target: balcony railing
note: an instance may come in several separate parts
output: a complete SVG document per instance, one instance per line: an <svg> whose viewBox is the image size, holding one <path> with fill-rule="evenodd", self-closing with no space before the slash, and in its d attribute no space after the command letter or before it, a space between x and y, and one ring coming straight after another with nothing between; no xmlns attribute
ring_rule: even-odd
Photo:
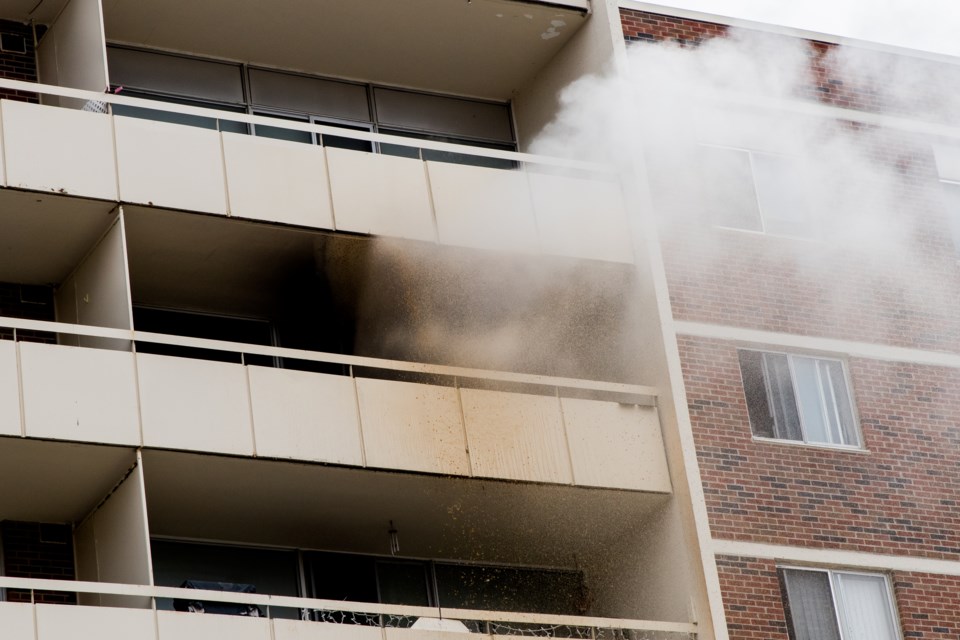
<svg viewBox="0 0 960 640"><path fill-rule="evenodd" d="M451 245L632 263L633 247L619 173L611 166L355 130L263 116L3 79L0 88L37 93L76 108L70 109L3 101L2 116L6 186L126 203L232 216L317 228L406 238ZM106 114L112 104L174 115L273 128L413 149L426 149L446 155L506 161L523 170L515 171L390 156Z"/></svg>
<svg viewBox="0 0 960 640"><path fill-rule="evenodd" d="M34 593L39 591L81 594L80 601L111 603L107 606L32 605L21 603L0 603L0 620L4 621L5 637L15 640L60 638L53 629L82 628L99 637L128 639L189 640L217 635L255 639L292 640L309 636L310 628L359 635L369 640L410 638L465 635L489 637L499 635L572 638L587 640L675 640L696 638L696 623L473 610L336 601L284 596L109 583L0 577L0 589L13 589L30 594L30 604L35 602ZM263 617L246 617L166 611L155 611L158 599L212 602L245 605L259 610ZM296 611L300 620L273 617L279 609Z"/></svg>
<svg viewBox="0 0 960 640"><path fill-rule="evenodd" d="M656 387L408 362L90 326L3 317L0 328L80 336L101 349L47 344L0 342L0 397L11 399L0 408L0 434L278 458L443 474L670 493L671 488L656 406ZM130 352L133 342L232 352L239 357L232 363ZM349 376L241 364L246 355L343 365ZM409 373L430 375L435 384L412 383L395 379ZM379 370L378 377L365 377L363 370Z"/></svg>

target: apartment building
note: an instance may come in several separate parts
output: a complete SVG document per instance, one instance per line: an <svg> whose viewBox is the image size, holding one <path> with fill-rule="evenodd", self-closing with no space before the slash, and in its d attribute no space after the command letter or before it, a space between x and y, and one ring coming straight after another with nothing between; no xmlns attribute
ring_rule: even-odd
<svg viewBox="0 0 960 640"><path fill-rule="evenodd" d="M262 640L357 636L357 640L513 635L577 638L939 638L956 636L957 581L955 428L957 236L950 213L960 166L956 132L920 101L893 101L865 72L907 64L914 78L949 77L952 62L868 47L861 78L839 68L836 43L810 33L776 33L784 48L802 46L815 78L794 96L760 103L735 95L694 101L693 120L637 118L636 155L626 165L586 159L573 144L552 156L528 153L570 108L559 92L587 74L642 75L628 49L668 41L684 52L731 37L731 22L623 0L354 0L350 2L172 2L165 0L0 1L0 396L0 627L9 638L194 638L225 635ZM850 231L851 191L814 191L836 197L837 211L820 211L791 177L832 164L769 127L786 122L830 138L870 159L849 183L886 225Z"/></svg>
<svg viewBox="0 0 960 640"><path fill-rule="evenodd" d="M579 1L421 0L301 3L46 0L1 3L3 187L0 191L0 426L2 551L0 622L4 638L194 638L445 637L452 634L659 638L715 637L709 567L696 524L687 468L693 459L676 424L657 309L638 218L616 166L528 154L529 141L558 113L558 89L607 61L620 42L616 6Z"/></svg>
<svg viewBox="0 0 960 640"><path fill-rule="evenodd" d="M662 15L645 7L621 8L624 37L640 44L668 41L685 50L709 49L711 40L732 38L744 42L737 78L775 69L769 58L794 47L802 72L779 96L730 94L691 108L672 122L657 121L671 147L654 142L648 156L652 206L658 218L665 280L685 399L677 404L692 430L728 633L731 638L945 638L957 635L958 553L956 524L957 312L956 126L952 116L958 66L953 60L780 30L752 40L730 23L695 15Z"/></svg>

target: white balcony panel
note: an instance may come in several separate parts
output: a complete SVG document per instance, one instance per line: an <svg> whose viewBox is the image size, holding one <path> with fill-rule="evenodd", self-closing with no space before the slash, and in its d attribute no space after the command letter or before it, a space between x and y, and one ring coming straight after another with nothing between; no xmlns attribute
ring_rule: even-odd
<svg viewBox="0 0 960 640"><path fill-rule="evenodd" d="M626 212L618 183L530 172L529 177L541 247L544 253L582 258L629 263L633 261L630 231L627 222Z"/></svg>
<svg viewBox="0 0 960 640"><path fill-rule="evenodd" d="M663 492L669 492L671 488L664 447L656 408L580 399L562 398L563 415L570 447L575 483L579 485Z"/></svg>
<svg viewBox="0 0 960 640"><path fill-rule="evenodd" d="M433 242L435 233L424 164L418 160L329 147L327 152L334 209L338 230L396 237Z"/></svg>
<svg viewBox="0 0 960 640"><path fill-rule="evenodd" d="M209 640L213 638L221 638L233 640L271 640L270 623L269 619L221 615L207 615L185 612L157 611L157 620L159 631L159 640Z"/></svg>
<svg viewBox="0 0 960 640"><path fill-rule="evenodd" d="M468 475L469 465L456 388L377 379L357 378L357 385L367 466L456 475Z"/></svg>
<svg viewBox="0 0 960 640"><path fill-rule="evenodd" d="M37 47L37 57L41 69L40 82L101 93L108 85L103 26L100 0L71 0L59 3L62 9L52 22ZM83 107L85 100L44 96L43 101L79 109ZM47 77L51 69L54 77ZM35 18L31 9L31 19Z"/></svg>
<svg viewBox="0 0 960 640"><path fill-rule="evenodd" d="M233 133L223 133L223 147L229 197L230 214L235 216L332 230L333 224L325 162L322 148L312 145Z"/></svg>
<svg viewBox="0 0 960 640"><path fill-rule="evenodd" d="M571 470L558 398L554 397L471 389L460 389L473 472L476 476L568 484L572 482Z"/></svg>
<svg viewBox="0 0 960 640"><path fill-rule="evenodd" d="M257 454L263 456L286 458L361 466L362 456L356 397L353 379L349 377L282 369L252 366L248 369Z"/></svg>
<svg viewBox="0 0 960 640"><path fill-rule="evenodd" d="M43 604L37 604L36 611L37 640L153 640L155 634L153 610L81 606L70 606ZM9 636L15 640L17 636Z"/></svg>
<svg viewBox="0 0 960 640"><path fill-rule="evenodd" d="M19 377L17 369L16 343L8 340L0 341L0 435L20 435L20 408Z"/></svg>
<svg viewBox="0 0 960 640"><path fill-rule="evenodd" d="M220 135L217 131L188 126L127 117L114 116L121 200L126 202L221 214L226 214L226 193Z"/></svg>
<svg viewBox="0 0 960 640"><path fill-rule="evenodd" d="M153 584L149 535L142 469L137 468L101 503L82 526L92 526L94 534L97 580L102 582L141 585ZM131 608L152 609L153 602L151 598L143 596L134 597L108 594L101 594L100 605Z"/></svg>
<svg viewBox="0 0 960 640"><path fill-rule="evenodd" d="M134 445L140 442L133 355L128 352L24 342L20 346L24 414L27 435L35 437Z"/></svg>
<svg viewBox="0 0 960 640"><path fill-rule="evenodd" d="M243 455L253 455L253 448L246 373L243 365L145 354L138 354L141 410L145 446L194 450Z"/></svg>
<svg viewBox="0 0 960 640"><path fill-rule="evenodd" d="M491 636L484 634L469 633L458 631L441 631L411 628L384 628L384 640L488 640ZM459 621L446 620L444 622L451 623Z"/></svg>
<svg viewBox="0 0 960 640"><path fill-rule="evenodd" d="M377 627L358 625L326 623L281 619L273 619L274 640L382 640L382 630Z"/></svg>
<svg viewBox="0 0 960 640"><path fill-rule="evenodd" d="M427 162L437 221L440 243L484 249L532 253L538 252L538 242L529 184L526 175L520 171L502 170L440 162Z"/></svg>
<svg viewBox="0 0 960 640"><path fill-rule="evenodd" d="M109 200L117 200L117 185L110 117L104 114L3 100L2 105L3 139L7 167L7 186L55 192Z"/></svg>
<svg viewBox="0 0 960 640"><path fill-rule="evenodd" d="M0 602L0 629L3 637L12 640L35 640L33 606L27 603L16 603Z"/></svg>

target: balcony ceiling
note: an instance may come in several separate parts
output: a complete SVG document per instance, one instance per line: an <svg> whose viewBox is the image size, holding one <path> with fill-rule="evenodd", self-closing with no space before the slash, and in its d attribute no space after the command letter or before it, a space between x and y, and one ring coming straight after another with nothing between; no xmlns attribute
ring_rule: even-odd
<svg viewBox="0 0 960 640"><path fill-rule="evenodd" d="M93 247L115 218L115 203L61 196L4 189L0 191L0 211L4 212L0 220L0 279L17 283L42 285L59 283L70 274L80 261Z"/></svg>
<svg viewBox="0 0 960 640"><path fill-rule="evenodd" d="M585 21L585 12L535 3L502 0L260 0L103 0L106 37L111 41L184 52L316 74L506 101L557 52Z"/></svg>
<svg viewBox="0 0 960 640"><path fill-rule="evenodd" d="M15 438L2 438L0 449L0 485L5 489L0 494L0 519L42 522L78 522L90 512L124 476L136 460L134 450L121 447L98 446Z"/></svg>
<svg viewBox="0 0 960 640"><path fill-rule="evenodd" d="M312 273L314 245L323 237L317 233L208 216L201 216L145 207L124 206L133 302L204 312L213 311L251 317L269 317L281 302L281 297L286 291L284 282L298 273Z"/></svg>
<svg viewBox="0 0 960 640"><path fill-rule="evenodd" d="M577 558L597 554L615 557L622 542L643 526L669 497L658 494L430 476L150 450L144 452L144 468L151 533L156 535L307 548L388 554L388 523L392 520L399 532L401 555L496 562L517 562L550 566L572 566Z"/></svg>
<svg viewBox="0 0 960 640"><path fill-rule="evenodd" d="M41 24L49 24L57 15L67 3L67 0L0 0L0 17L25 23L32 19Z"/></svg>

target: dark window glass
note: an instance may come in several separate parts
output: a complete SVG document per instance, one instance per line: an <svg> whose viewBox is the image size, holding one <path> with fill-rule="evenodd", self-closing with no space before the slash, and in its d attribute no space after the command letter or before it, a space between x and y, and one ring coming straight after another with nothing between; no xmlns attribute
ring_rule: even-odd
<svg viewBox="0 0 960 640"><path fill-rule="evenodd" d="M829 576L826 572L812 571L784 570L782 574L784 579L787 596L787 607L794 640L841 640L833 604Z"/></svg>
<svg viewBox="0 0 960 640"><path fill-rule="evenodd" d="M247 124L228 120L222 120L189 114L181 114L167 111L113 104L112 111L113 115L131 117L216 130L246 134L248 131ZM245 109L241 107L186 99L160 96L148 93L127 90L121 94L125 96L170 103L241 113L245 113Z"/></svg>
<svg viewBox="0 0 960 640"><path fill-rule="evenodd" d="M312 596L321 599L362 602L378 602L375 561L372 557L359 555L319 552L306 553L304 559L309 581L313 592Z"/></svg>
<svg viewBox="0 0 960 640"><path fill-rule="evenodd" d="M323 146L366 152L373 152L373 144L368 141L358 139L327 134L322 134L321 138ZM371 131L370 127L366 126L327 122L318 120L315 123L319 124L357 131Z"/></svg>
<svg viewBox="0 0 960 640"><path fill-rule="evenodd" d="M267 125L257 124L254 128L254 132L256 136L265 137L276 139L311 144L315 143L313 134L307 131L302 131L280 127L274 127ZM255 113L258 115L274 118L281 120L296 121L307 123L309 120L305 117L281 116L281 115L262 113Z"/></svg>
<svg viewBox="0 0 960 640"><path fill-rule="evenodd" d="M153 540L150 545L156 586L180 587L187 581L219 582L235 585L252 585L258 593L299 597L298 565L296 553L292 551L274 550ZM271 617L298 618L300 613L296 610L284 609L271 609ZM172 599L157 598L158 609L174 609L174 603Z"/></svg>
<svg viewBox="0 0 960 640"><path fill-rule="evenodd" d="M380 602L386 604L392 604L418 606L430 606L431 602L428 575L426 563L417 561L406 561L378 560L376 564L377 579Z"/></svg>
<svg viewBox="0 0 960 640"><path fill-rule="evenodd" d="M178 310L149 308L135 306L133 310L135 330L147 332L268 346L273 345L273 332L270 323L262 320L197 313ZM137 352L229 362L241 362L240 354L230 351L222 351L136 341ZM273 358L255 355L249 355L244 358L245 363L272 366Z"/></svg>
<svg viewBox="0 0 960 640"><path fill-rule="evenodd" d="M585 613L585 589L580 572L509 567L438 564L435 566L439 606L451 608L509 611L565 615L578 615Z"/></svg>
<svg viewBox="0 0 960 640"><path fill-rule="evenodd" d="M419 157L425 160L502 169L514 169L518 164L514 161L455 152L439 151L386 143L380 143L381 153L403 157ZM470 146L486 149L493 149L507 151L515 151L514 145L498 143L481 142L447 136L382 129L378 132L386 134L425 140Z"/></svg>

